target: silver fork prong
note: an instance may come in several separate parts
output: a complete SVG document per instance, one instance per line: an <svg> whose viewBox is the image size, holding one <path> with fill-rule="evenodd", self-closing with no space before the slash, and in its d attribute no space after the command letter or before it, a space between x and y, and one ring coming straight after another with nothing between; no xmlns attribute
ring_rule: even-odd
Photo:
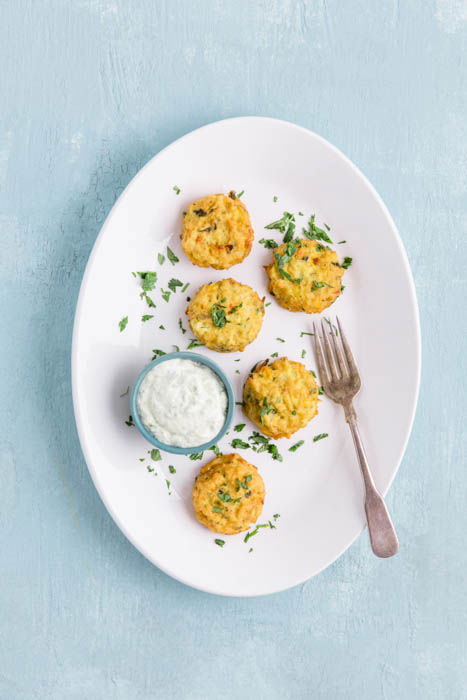
<svg viewBox="0 0 467 700"><path fill-rule="evenodd" d="M336 317L339 333L348 369L349 369L349 374L359 378L359 372L349 345L347 341L346 337L342 329L341 324L338 317Z"/></svg>
<svg viewBox="0 0 467 700"><path fill-rule="evenodd" d="M317 330L313 322L314 339L314 343L316 359L319 377L321 383L326 389L326 386L330 380L330 378L327 367L321 342L321 339Z"/></svg>
<svg viewBox="0 0 467 700"><path fill-rule="evenodd" d="M321 327L324 344L327 363L330 371L331 379L339 378L339 375L335 359L328 336L323 323L325 322L321 321Z"/></svg>
<svg viewBox="0 0 467 700"><path fill-rule="evenodd" d="M337 362L339 369L341 377L345 377L349 375L349 371L345 361L344 355L341 347L339 342L336 340L336 336L334 332L330 333L335 357L337 358Z"/></svg>

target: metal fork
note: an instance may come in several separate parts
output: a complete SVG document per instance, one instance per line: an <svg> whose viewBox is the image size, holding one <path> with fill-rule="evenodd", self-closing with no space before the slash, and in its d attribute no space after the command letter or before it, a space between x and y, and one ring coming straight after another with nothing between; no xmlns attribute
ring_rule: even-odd
<svg viewBox="0 0 467 700"><path fill-rule="evenodd" d="M351 351L338 318L336 318L339 332L340 342L336 333L332 332L332 324L328 321L331 332L327 331L322 320L320 336L313 323L315 353L321 383L328 397L343 406L346 421L350 428L362 474L365 488L365 509L372 550L378 557L390 557L397 553L399 546L398 538L382 496L377 490L372 477L359 431L356 413L353 404L353 398L361 388L360 376Z"/></svg>

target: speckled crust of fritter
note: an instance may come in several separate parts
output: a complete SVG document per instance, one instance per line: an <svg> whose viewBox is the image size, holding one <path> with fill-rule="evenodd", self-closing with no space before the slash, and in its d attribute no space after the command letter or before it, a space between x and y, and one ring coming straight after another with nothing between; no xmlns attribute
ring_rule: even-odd
<svg viewBox="0 0 467 700"><path fill-rule="evenodd" d="M226 269L243 261L251 251L254 235L247 208L241 200L232 195L216 194L204 197L192 203L189 207L183 219L183 227L181 240L183 249L193 264L202 267L212 267L216 269Z"/></svg>
<svg viewBox="0 0 467 700"><path fill-rule="evenodd" d="M255 368L248 377L245 383L243 393L243 406L246 416L256 423L263 433L275 439L289 437L298 430L306 426L309 421L318 413L319 390L312 373L301 363L282 357L269 364L263 363Z"/></svg>
<svg viewBox="0 0 467 700"><path fill-rule="evenodd" d="M191 329L196 337L207 347L218 352L228 352L241 351L256 338L261 328L264 314L264 302L252 288L230 278L202 286L198 291L188 307L186 312L188 316Z"/></svg>
<svg viewBox="0 0 467 700"><path fill-rule="evenodd" d="M344 270L340 265L336 252L316 241L304 239L297 239L286 244L282 244L273 251L273 263L266 267L269 278L269 290L277 300L280 305L293 312L319 313L332 304L341 295L341 282Z"/></svg>
<svg viewBox="0 0 467 700"><path fill-rule="evenodd" d="M193 505L197 519L204 525L215 532L230 535L247 530L252 524L256 522L262 511L265 495L264 482L256 467L250 464L238 454L234 453L217 457L202 467L195 481L193 492Z"/></svg>

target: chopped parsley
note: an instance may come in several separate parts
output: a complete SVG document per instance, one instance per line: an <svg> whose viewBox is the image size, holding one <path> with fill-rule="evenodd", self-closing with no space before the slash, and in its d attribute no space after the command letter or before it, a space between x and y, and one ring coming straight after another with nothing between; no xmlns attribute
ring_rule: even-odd
<svg viewBox="0 0 467 700"><path fill-rule="evenodd" d="M216 303L211 306L210 312L213 324L217 327L221 328L230 322L226 319L225 311L225 307L221 304Z"/></svg>
<svg viewBox="0 0 467 700"><path fill-rule="evenodd" d="M186 333L186 329L183 327L183 323L181 318L179 318L179 322L178 323L179 327L181 330L184 335Z"/></svg>
<svg viewBox="0 0 467 700"><path fill-rule="evenodd" d="M151 459L154 461L161 461L162 457L161 456L160 450L156 448L153 448L150 452Z"/></svg>
<svg viewBox="0 0 467 700"><path fill-rule="evenodd" d="M277 358L278 356L278 352L275 352L271 354L271 357Z"/></svg>
<svg viewBox="0 0 467 700"><path fill-rule="evenodd" d="M153 468L148 465L147 466L147 470L149 473L153 473L155 471L154 468Z"/></svg>
<svg viewBox="0 0 467 700"><path fill-rule="evenodd" d="M284 243L287 243L292 240L295 232L295 219L294 215L289 212L283 212L282 218L265 226L266 229L274 230L278 230L284 235L283 240Z"/></svg>
<svg viewBox="0 0 467 700"><path fill-rule="evenodd" d="M329 325L329 328L333 330L336 336L338 336L338 331L337 327L333 324L332 324L330 320L326 318L324 318L325 322Z"/></svg>
<svg viewBox="0 0 467 700"><path fill-rule="evenodd" d="M198 452L200 453L192 453L189 455L189 459L193 461L200 460L203 458L203 452Z"/></svg>
<svg viewBox="0 0 467 700"><path fill-rule="evenodd" d="M165 480L168 491L170 488L170 484L171 484L170 480L167 479Z"/></svg>
<svg viewBox="0 0 467 700"><path fill-rule="evenodd" d="M261 528L268 527L269 527L269 523L264 523L266 524L260 524L255 527L255 529L247 533L244 538L244 543L248 542L249 539L257 534Z"/></svg>
<svg viewBox="0 0 467 700"><path fill-rule="evenodd" d="M236 432L240 432L244 429L246 424L236 424L238 425L234 426L234 431Z"/></svg>
<svg viewBox="0 0 467 700"><path fill-rule="evenodd" d="M131 416L130 414L128 420L125 421L125 424L129 427L135 426L134 425L132 414Z"/></svg>
<svg viewBox="0 0 467 700"><path fill-rule="evenodd" d="M183 287L183 283L179 280L173 278L169 281L168 286L171 291L175 293L178 286L179 287Z"/></svg>
<svg viewBox="0 0 467 700"><path fill-rule="evenodd" d="M300 337L307 336L314 336L314 333L308 332L301 332L300 335Z"/></svg>
<svg viewBox="0 0 467 700"><path fill-rule="evenodd" d="M160 349L152 349L153 355L152 361L153 360L166 354L166 352Z"/></svg>
<svg viewBox="0 0 467 700"><path fill-rule="evenodd" d="M146 322L155 317L153 316L155 315L144 315L141 318L141 320L142 322Z"/></svg>
<svg viewBox="0 0 467 700"><path fill-rule="evenodd" d="M173 347L175 348L175 352L180 352L180 350L179 346L174 344Z"/></svg>
<svg viewBox="0 0 467 700"><path fill-rule="evenodd" d="M332 286L326 283L314 280L312 283L311 288L312 291L325 287L330 287Z"/></svg>
<svg viewBox="0 0 467 700"><path fill-rule="evenodd" d="M176 473L176 469L173 465L169 465L168 468L170 473L172 474Z"/></svg>
<svg viewBox="0 0 467 700"><path fill-rule="evenodd" d="M154 271L148 271L144 272L137 272L141 280L141 287L144 292L152 291L154 288L157 281L157 273Z"/></svg>
<svg viewBox="0 0 467 700"><path fill-rule="evenodd" d="M231 445L234 449L239 449L237 448L244 449L249 449L250 445L246 442L240 439L240 438L236 438L232 440Z"/></svg>
<svg viewBox="0 0 467 700"><path fill-rule="evenodd" d="M187 283L185 283L182 288L181 291L183 294L186 291L190 284L189 282Z"/></svg>
<svg viewBox="0 0 467 700"><path fill-rule="evenodd" d="M326 232L315 224L315 215L311 215L307 225L307 228L303 228L302 232L304 236L310 240L320 240L324 241L328 243L332 243L332 241Z"/></svg>
<svg viewBox="0 0 467 700"><path fill-rule="evenodd" d="M242 197L245 191L243 189L240 193L236 194L236 198L238 199Z"/></svg>
<svg viewBox="0 0 467 700"><path fill-rule="evenodd" d="M194 339L191 339L189 344L187 347L188 350L198 347L200 347L204 344L198 342Z"/></svg>
<svg viewBox="0 0 467 700"><path fill-rule="evenodd" d="M180 194L181 190L177 185L174 185L173 187L173 191L178 195Z"/></svg>
<svg viewBox="0 0 467 700"><path fill-rule="evenodd" d="M216 456L221 456L222 454L221 450L219 449L218 445L214 444L211 448L208 448L214 452Z"/></svg>
<svg viewBox="0 0 467 700"><path fill-rule="evenodd" d="M288 242L284 252L281 256L277 253L274 253L274 256L279 273L286 279L292 282L301 283L302 278L294 278L284 269L284 265L290 261L295 254L296 250L301 245L299 239L298 239Z"/></svg>
<svg viewBox="0 0 467 700"><path fill-rule="evenodd" d="M259 240L259 243L263 245L265 248L269 249L273 249L277 247L278 247L278 243L272 239L267 239L263 238Z"/></svg>
<svg viewBox="0 0 467 700"><path fill-rule="evenodd" d="M214 540L215 544L221 547L223 547L225 544L225 540L217 538L215 539Z"/></svg>
<svg viewBox="0 0 467 700"><path fill-rule="evenodd" d="M304 359L306 355L306 350L304 349L302 349L301 354L301 358Z"/></svg>
<svg viewBox="0 0 467 700"><path fill-rule="evenodd" d="M163 254L159 253L158 252L158 256L157 256L159 264L162 265L165 261L165 256Z"/></svg>
<svg viewBox="0 0 467 700"><path fill-rule="evenodd" d="M271 442L271 438L265 436L261 434L257 431L254 431L252 435L248 437L248 440L251 444L251 448L256 452L267 452L271 455L273 459L279 461L284 461L278 450L277 446Z"/></svg>
<svg viewBox="0 0 467 700"><path fill-rule="evenodd" d="M128 316L126 316L120 320L118 324L120 331L120 332L124 331L128 323Z"/></svg>
<svg viewBox="0 0 467 700"><path fill-rule="evenodd" d="M161 294L163 299L167 302L169 301L171 294L171 292L170 291L166 291L162 289L161 290Z"/></svg>
<svg viewBox="0 0 467 700"><path fill-rule="evenodd" d="M298 450L304 443L304 440L300 440L289 448L290 453L291 452L294 452Z"/></svg>
<svg viewBox="0 0 467 700"><path fill-rule="evenodd" d="M156 308L156 305L152 299L147 293L143 292L140 295L141 298L144 298L147 304L150 308Z"/></svg>
<svg viewBox="0 0 467 700"><path fill-rule="evenodd" d="M353 259L350 257L346 256L345 258L344 256L344 260L341 266L343 269L347 269L351 266Z"/></svg>
<svg viewBox="0 0 467 700"><path fill-rule="evenodd" d="M323 395L324 393L324 388L323 386L319 386L318 393L318 395Z"/></svg>
<svg viewBox="0 0 467 700"><path fill-rule="evenodd" d="M260 421L263 425L264 422L263 417L271 413L276 413L276 409L268 403L267 397L264 397L262 407L260 413Z"/></svg>
<svg viewBox="0 0 467 700"><path fill-rule="evenodd" d="M328 433L322 433L313 437L313 442L316 442L323 439L328 437Z"/></svg>
<svg viewBox="0 0 467 700"><path fill-rule="evenodd" d="M277 196L273 196L273 201L275 204L278 200L278 197Z"/></svg>
<svg viewBox="0 0 467 700"><path fill-rule="evenodd" d="M346 240L342 240L338 242L338 244L342 244L346 243Z"/></svg>
<svg viewBox="0 0 467 700"><path fill-rule="evenodd" d="M173 265L175 265L178 261L179 263L179 259L167 245L167 257L172 264Z"/></svg>
<svg viewBox="0 0 467 700"><path fill-rule="evenodd" d="M165 328L162 324L161 326L160 324L159 329L164 330L165 330Z"/></svg>
<svg viewBox="0 0 467 700"><path fill-rule="evenodd" d="M272 302L268 302L265 304L265 308L266 307L270 306Z"/></svg>
<svg viewBox="0 0 467 700"><path fill-rule="evenodd" d="M277 337L276 340L283 343L285 342L285 340L279 337Z"/></svg>

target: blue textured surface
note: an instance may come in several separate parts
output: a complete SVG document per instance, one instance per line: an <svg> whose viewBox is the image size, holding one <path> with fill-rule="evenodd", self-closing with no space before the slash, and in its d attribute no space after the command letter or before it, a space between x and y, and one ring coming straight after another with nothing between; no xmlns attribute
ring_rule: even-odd
<svg viewBox="0 0 467 700"><path fill-rule="evenodd" d="M0 136L2 380L0 520L0 697L93 700L285 698L368 699L466 699L466 620L465 393L465 286L467 199L467 0L353 0L236 0L165 0L5 0L0 7L1 99ZM271 115L297 122L325 136L350 156L377 187L397 222L413 268L420 302L424 343L424 373L419 408L407 454L388 499L403 545L398 557L380 562L370 554L366 534L336 563L311 582L276 596L247 600L217 598L186 588L155 569L128 543L108 516L91 483L78 443L72 412L69 369L72 320L80 281L89 252L107 212L128 181L151 156L175 138L204 123L239 114Z"/></svg>

